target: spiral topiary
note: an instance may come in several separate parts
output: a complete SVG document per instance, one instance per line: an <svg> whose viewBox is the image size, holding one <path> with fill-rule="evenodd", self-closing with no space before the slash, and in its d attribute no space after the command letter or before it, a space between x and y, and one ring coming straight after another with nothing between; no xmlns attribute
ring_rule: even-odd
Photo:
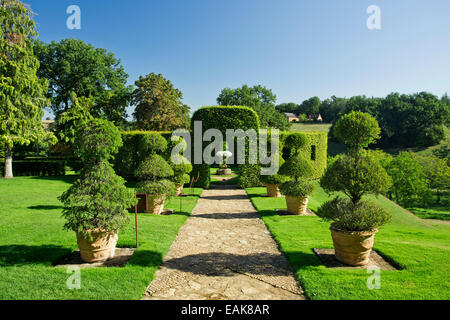
<svg viewBox="0 0 450 320"><path fill-rule="evenodd" d="M63 217L67 220L63 228L77 232L90 238L93 231L97 229L103 232L115 232L128 222L128 209L134 202L134 193L126 188L124 179L118 176L108 162L118 150L122 143L119 130L109 121L98 119L91 119L76 132L75 138L77 151L84 162L83 168L79 177L71 187L59 197L64 206L63 211Z"/></svg>

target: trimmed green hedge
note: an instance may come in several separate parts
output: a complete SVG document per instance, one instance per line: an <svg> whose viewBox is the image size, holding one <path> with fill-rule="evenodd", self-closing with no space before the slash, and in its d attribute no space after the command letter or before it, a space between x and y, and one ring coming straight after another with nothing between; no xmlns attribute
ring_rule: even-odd
<svg viewBox="0 0 450 320"><path fill-rule="evenodd" d="M327 133L323 132L302 132L307 138L306 144L301 148L299 152L301 156L305 158L310 160L314 170L313 179L319 179L323 174L327 166ZM280 132L280 139L283 146L282 154L284 159L288 159L290 156L292 151L285 145L285 141L288 136L297 133L291 132Z"/></svg>
<svg viewBox="0 0 450 320"><path fill-rule="evenodd" d="M64 176L66 163L64 160L43 160L13 160L13 175L16 176ZM0 165L0 172L4 173L4 161Z"/></svg>
<svg viewBox="0 0 450 320"><path fill-rule="evenodd" d="M255 129L258 133L259 129L259 118L257 114L252 108L241 106L209 106L198 109L193 115L191 121L191 131L195 128L194 121L202 121L202 134L207 130L213 128L221 131L224 139L226 139L226 129L241 129L245 131L249 129ZM239 186L244 188L260 184L259 177L259 165L254 165L247 164L240 165ZM203 188L209 188L210 182L210 174L209 165L201 164L203 165L194 165L192 173L192 177L197 178L200 171L200 177L195 186ZM233 157L235 152L233 151Z"/></svg>

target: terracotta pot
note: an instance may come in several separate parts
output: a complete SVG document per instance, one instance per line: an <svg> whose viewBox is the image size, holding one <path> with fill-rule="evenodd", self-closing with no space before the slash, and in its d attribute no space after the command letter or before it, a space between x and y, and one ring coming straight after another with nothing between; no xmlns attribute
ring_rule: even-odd
<svg viewBox="0 0 450 320"><path fill-rule="evenodd" d="M335 251L335 255L337 259L345 264L353 266L359 266L368 265L370 256L374 241L374 235L378 232L377 228L371 231L355 231L351 232L347 231L337 230L330 226L331 233Z"/></svg>
<svg viewBox="0 0 450 320"><path fill-rule="evenodd" d="M290 196L286 195L286 199L287 209L290 214L301 215L302 215L306 214L306 210L309 198L310 197L304 197Z"/></svg>
<svg viewBox="0 0 450 320"><path fill-rule="evenodd" d="M274 184L267 184L266 186L267 190L267 193L269 197L280 197L282 196L278 185Z"/></svg>
<svg viewBox="0 0 450 320"><path fill-rule="evenodd" d="M178 187L177 187L174 195L177 196L181 195L183 190L183 185L182 185Z"/></svg>
<svg viewBox="0 0 450 320"><path fill-rule="evenodd" d="M93 239L91 240L78 232L76 233L78 246L79 247L82 260L89 263L104 261L114 257L115 253L116 244L118 239L118 232L107 232L97 230L99 231L93 231L92 234Z"/></svg>
<svg viewBox="0 0 450 320"><path fill-rule="evenodd" d="M166 196L164 195L160 195L156 196L148 195L147 198L147 213L157 214L161 214L163 210Z"/></svg>

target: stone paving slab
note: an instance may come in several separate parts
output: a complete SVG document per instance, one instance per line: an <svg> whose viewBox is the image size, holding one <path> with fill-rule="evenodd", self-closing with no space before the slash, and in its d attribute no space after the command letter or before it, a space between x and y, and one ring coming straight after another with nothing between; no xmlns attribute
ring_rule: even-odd
<svg viewBox="0 0 450 320"><path fill-rule="evenodd" d="M202 300L207 299L260 300L305 299L286 258L281 252L244 191L234 186L215 186L215 189L205 190L196 207L181 229L153 280L147 289L145 299L165 299L178 300L191 299Z"/></svg>

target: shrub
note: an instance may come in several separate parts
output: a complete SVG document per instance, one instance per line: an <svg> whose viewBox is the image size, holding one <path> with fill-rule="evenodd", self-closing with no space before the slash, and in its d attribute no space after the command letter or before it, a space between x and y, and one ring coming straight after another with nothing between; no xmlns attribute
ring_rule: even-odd
<svg viewBox="0 0 450 320"><path fill-rule="evenodd" d="M360 199L366 194L378 194L390 190L391 180L386 171L379 162L380 154L363 149L379 137L379 127L375 119L369 115L359 112L353 112L339 119L334 130L336 136L348 144L350 148L349 153L331 160L331 164L327 169L319 184L328 192L342 191L350 200L335 199L325 203L320 207L318 215L325 219L332 220L334 228L350 231L368 231L389 221L389 214L375 204Z"/></svg>
<svg viewBox="0 0 450 320"><path fill-rule="evenodd" d="M101 119L92 119L87 121L85 125L79 128L75 135L75 150L84 163L91 163L97 161L103 160L107 161L113 158L113 154L117 153L122 144L121 134L118 128L111 122Z"/></svg>
<svg viewBox="0 0 450 320"><path fill-rule="evenodd" d="M299 150L307 144L308 140L305 134L303 133L294 133L287 136L287 137L284 144L287 147L294 150L298 153Z"/></svg>
<svg viewBox="0 0 450 320"><path fill-rule="evenodd" d="M65 176L65 168L66 162L63 160L53 160L39 159L37 160L15 160L13 168L13 175L16 176ZM4 163L0 163L0 172L3 172L4 168Z"/></svg>
<svg viewBox="0 0 450 320"><path fill-rule="evenodd" d="M305 132L300 134L306 137L307 141L301 148L296 150L286 145L286 141L289 136L297 134L296 133L282 132L280 135L280 141L283 145L282 151L281 153L284 159L288 159L290 157L295 154L302 156L304 159L309 161L312 166L314 174L311 178L314 179L319 179L323 174L327 166L327 144L328 138L327 133L323 132Z"/></svg>
<svg viewBox="0 0 450 320"><path fill-rule="evenodd" d="M386 171L380 164L372 154L364 150L360 150L357 157L347 154L340 157L331 164L320 181L320 185L328 192L342 191L346 195L356 204L361 199L363 195L368 193L373 194L380 194L388 191L392 183L390 178Z"/></svg>
<svg viewBox="0 0 450 320"><path fill-rule="evenodd" d="M167 146L167 141L160 135L154 133L152 134L148 134L141 137L141 144L140 148L145 155L145 159L140 162L135 172L135 176L138 178L139 182L137 185L137 191L151 195L171 195L174 191L174 183L167 179L174 175L174 171L167 161L162 156L157 154L157 152L164 152Z"/></svg>
<svg viewBox="0 0 450 320"><path fill-rule="evenodd" d="M64 205L63 216L66 220L64 228L89 235L94 229L98 229L110 232L116 231L128 222L128 213L127 209L134 204L134 193L125 187L123 178L116 175L111 165L104 161L101 162L87 170L83 170L79 178L60 198Z"/></svg>
<svg viewBox="0 0 450 320"><path fill-rule="evenodd" d="M332 227L338 230L349 231L371 231L391 221L391 215L384 209L370 201L362 200L355 204L349 199L345 199L337 197L326 202L318 209L317 214L322 219L333 222Z"/></svg>
<svg viewBox="0 0 450 320"><path fill-rule="evenodd" d="M174 172L169 164L165 160L162 156L156 154L152 154L148 156L147 160L141 162L136 171L136 176L141 180L155 180L159 178L167 178L173 176Z"/></svg>
<svg viewBox="0 0 450 320"><path fill-rule="evenodd" d="M137 187L138 192L145 193L154 196L169 195L174 193L174 185L172 181L165 179L161 179L163 180L151 181L144 181L138 182Z"/></svg>
<svg viewBox="0 0 450 320"><path fill-rule="evenodd" d="M311 182L307 181L289 181L282 184L281 183L280 189L281 193L285 195L296 197L306 197L310 195L313 191L314 190L314 186Z"/></svg>
<svg viewBox="0 0 450 320"><path fill-rule="evenodd" d="M122 143L119 131L113 124L105 120L92 119L86 123L85 127L81 127L76 134L77 149L81 158L85 161L83 169L77 181L59 197L64 204L63 215L67 221L65 225L65 229L71 229L77 232L91 237L91 232L97 229L107 232L114 232L127 223L128 217L127 209L134 203L134 192L126 188L124 179L116 175L113 169L107 160L112 158L112 153L116 152Z"/></svg>
<svg viewBox="0 0 450 320"><path fill-rule="evenodd" d="M288 177L283 175L277 174L273 175L262 175L260 179L261 179L262 182L266 184L270 184L279 185L288 181L289 179Z"/></svg>
<svg viewBox="0 0 450 320"><path fill-rule="evenodd" d="M180 154L174 155L175 156L167 155L171 158L170 164L172 169L174 173L172 179L176 187L182 186L190 181L189 173L193 170L192 165L181 153L187 148L187 144L185 140L180 137L177 138L174 138L172 142L180 144Z"/></svg>
<svg viewBox="0 0 450 320"><path fill-rule="evenodd" d="M392 177L393 184L392 185L392 190L396 201L401 204L409 206L416 204L427 204L431 198L431 191L428 185L427 177L424 169L420 164L417 158L410 152L400 152L400 154L391 161L388 168L389 175Z"/></svg>
<svg viewBox="0 0 450 320"><path fill-rule="evenodd" d="M334 136L339 140L351 148L364 148L373 143L380 138L380 128L376 119L369 114L357 111L354 111L343 116L336 124L333 131Z"/></svg>
<svg viewBox="0 0 450 320"><path fill-rule="evenodd" d="M251 187L262 186L262 183L260 179L260 167L259 165L251 164L246 164L244 165L240 165L239 170L238 186L241 188L247 188Z"/></svg>
<svg viewBox="0 0 450 320"><path fill-rule="evenodd" d="M296 155L286 160L284 164L280 167L279 172L280 174L294 178L297 182L301 178L308 178L312 177L314 173L312 166L309 161L305 160L302 156Z"/></svg>

